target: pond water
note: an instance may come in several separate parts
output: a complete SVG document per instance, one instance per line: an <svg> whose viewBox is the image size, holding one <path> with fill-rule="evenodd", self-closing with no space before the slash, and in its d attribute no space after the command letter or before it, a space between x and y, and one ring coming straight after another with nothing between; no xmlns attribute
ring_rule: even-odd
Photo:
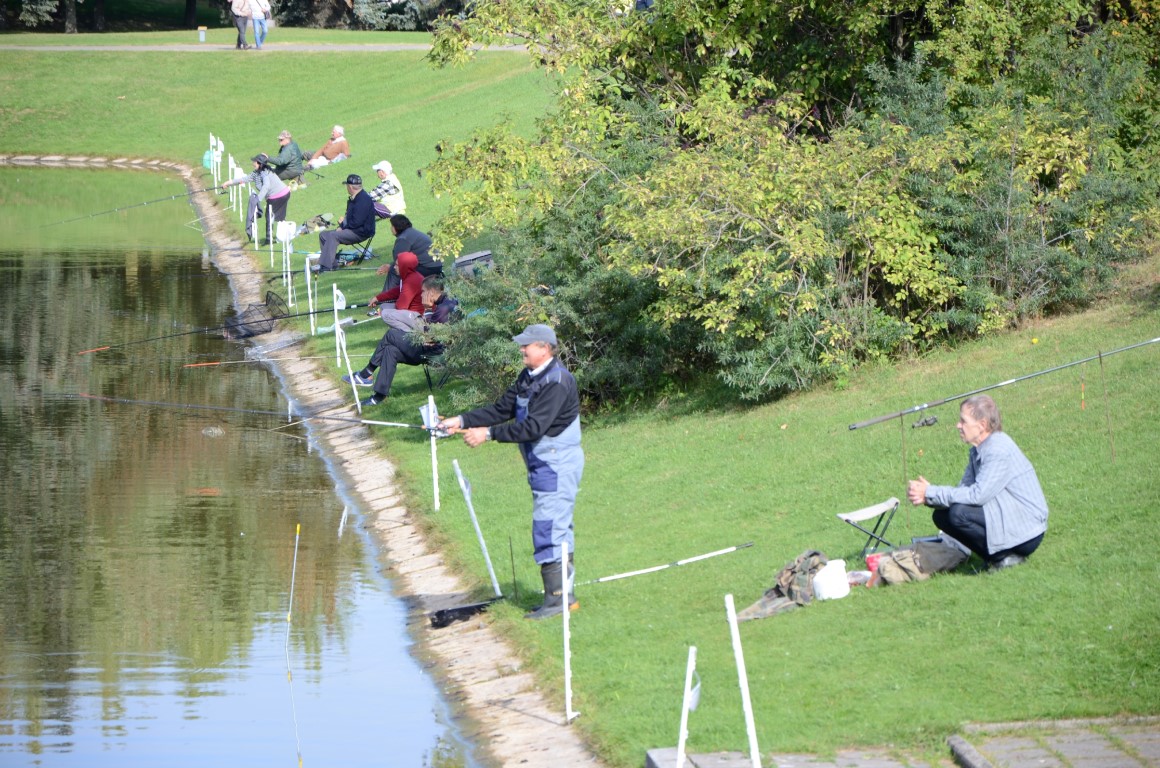
<svg viewBox="0 0 1160 768"><path fill-rule="evenodd" d="M406 611L379 570L378 555L305 430L280 417L243 411L286 411L276 375L245 357L242 345L190 330L221 325L232 303L228 283L206 262L197 235L165 248L0 252L0 521L0 766L244 765L460 766L477 764L453 725L435 683L411 654ZM13 197L3 184L11 175L0 172L0 204ZM138 404L89 399L80 394L147 402ZM189 410L181 404L209 405L238 410ZM76 353L106 344L111 350L82 355ZM228 361L217 367L185 367L209 361Z"/></svg>

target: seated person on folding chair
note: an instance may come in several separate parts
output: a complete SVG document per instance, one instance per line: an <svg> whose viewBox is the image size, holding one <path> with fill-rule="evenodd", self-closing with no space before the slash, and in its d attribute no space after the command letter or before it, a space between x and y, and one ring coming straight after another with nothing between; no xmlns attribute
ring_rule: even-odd
<svg viewBox="0 0 1160 768"><path fill-rule="evenodd" d="M359 243L374 237L376 230L376 221L373 204L368 194L363 190L361 177L350 173L344 182L349 196L345 215L336 230L326 230L319 233L319 238L321 255L316 271L325 272L336 268L337 249L340 244L349 245Z"/></svg>
<svg viewBox="0 0 1160 768"><path fill-rule="evenodd" d="M373 386L373 395L361 402L363 406L379 405L388 396L398 364L421 365L433 356L443 353L443 345L435 340L419 338L417 333L407 333L397 328L391 328L385 333L366 367L354 374L354 382L360 386ZM457 302L446 295L442 276L430 276L422 280L422 303L425 308L422 331L427 331L430 325L450 322L457 309ZM344 376L343 381L350 383L352 378Z"/></svg>
<svg viewBox="0 0 1160 768"><path fill-rule="evenodd" d="M993 570L1021 564L1039 546L1047 529L1048 507L1034 468L1012 439L1003 432L999 409L990 396L977 395L962 402L957 429L962 440L970 445L968 465L958 486L934 486L922 476L908 483L908 498L915 505L925 504L934 508L932 518L935 525L979 555Z"/></svg>
<svg viewBox="0 0 1160 768"><path fill-rule="evenodd" d="M421 324L424 307L422 289L424 277L416 271L417 257L413 253L405 252L399 255L398 266L402 279L399 284L378 294L370 300L369 305L372 309L379 307L377 313L388 326L407 332L411 331Z"/></svg>
<svg viewBox="0 0 1160 768"><path fill-rule="evenodd" d="M384 160L372 166L381 182L368 193L375 204L376 215L380 219L389 218L395 214L402 214L406 207L404 196L400 181L393 172L393 168L390 162Z"/></svg>
<svg viewBox="0 0 1160 768"><path fill-rule="evenodd" d="M424 276L443 275L443 263L431 257L430 250L433 241L430 236L414 228L408 217L402 214L395 214L390 217L391 230L396 239L393 248L393 262L382 266L376 271L379 276L385 275L384 290L388 290L398 283L399 277L394 263L400 253L408 251L417 255L419 262L418 271Z"/></svg>

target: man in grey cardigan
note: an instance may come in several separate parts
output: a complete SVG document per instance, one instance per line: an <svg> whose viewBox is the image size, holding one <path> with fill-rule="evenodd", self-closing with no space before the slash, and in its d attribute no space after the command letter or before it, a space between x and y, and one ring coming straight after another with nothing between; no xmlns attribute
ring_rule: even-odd
<svg viewBox="0 0 1160 768"><path fill-rule="evenodd" d="M934 508L932 519L939 529L963 543L987 562L990 568L1001 569L1022 563L1040 545L1047 528L1048 506L1034 468L1010 437L1003 432L999 409L990 396L977 395L962 402L957 428L963 441L971 445L967 467L958 486L935 486L922 477L908 483L908 498L915 505L925 504Z"/></svg>

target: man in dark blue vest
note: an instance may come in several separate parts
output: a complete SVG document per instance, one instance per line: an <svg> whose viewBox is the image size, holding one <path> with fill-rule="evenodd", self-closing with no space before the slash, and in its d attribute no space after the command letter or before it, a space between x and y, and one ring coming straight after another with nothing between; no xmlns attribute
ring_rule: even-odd
<svg viewBox="0 0 1160 768"><path fill-rule="evenodd" d="M556 357L557 339L553 329L546 325L538 324L529 326L513 339L519 346L526 368L496 403L442 420L440 427L450 432L462 432L468 446L476 447L488 441L519 443L533 497L532 534L535 561L540 566L544 589L544 603L524 617L539 620L562 613L564 576L561 544L568 543L570 576L574 549L573 510L584 465L580 426L578 389L574 378ZM573 593L567 597L570 610L579 609Z"/></svg>

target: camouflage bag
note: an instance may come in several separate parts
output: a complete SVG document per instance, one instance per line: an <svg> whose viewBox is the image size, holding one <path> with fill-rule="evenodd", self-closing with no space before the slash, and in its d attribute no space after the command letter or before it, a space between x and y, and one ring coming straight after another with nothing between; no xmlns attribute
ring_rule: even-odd
<svg viewBox="0 0 1160 768"><path fill-rule="evenodd" d="M828 560L824 553L816 550L807 550L785 566L777 575L773 586L757 601L739 613L737 617L740 622L773 615L794 609L800 605L808 605L813 599L813 579L817 572L827 564Z"/></svg>

